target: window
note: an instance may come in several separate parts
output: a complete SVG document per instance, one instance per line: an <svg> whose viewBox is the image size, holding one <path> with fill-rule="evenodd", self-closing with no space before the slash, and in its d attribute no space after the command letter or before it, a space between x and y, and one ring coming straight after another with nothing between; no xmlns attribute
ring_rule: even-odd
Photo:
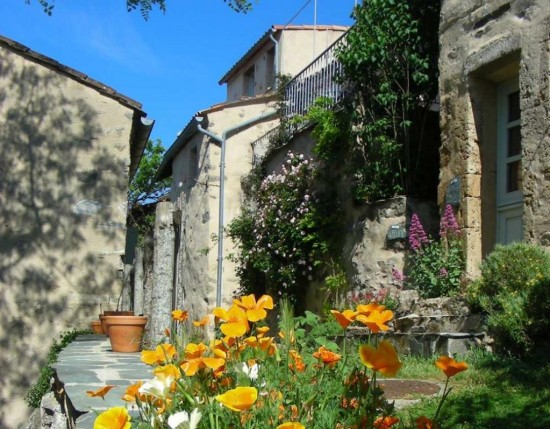
<svg viewBox="0 0 550 429"><path fill-rule="evenodd" d="M522 159L520 95L518 81L515 79L499 86L498 91L497 144L497 236L497 242L505 244L514 241L521 241L523 237L523 224L522 220L523 210L523 201L522 184L523 180Z"/></svg>
<svg viewBox="0 0 550 429"><path fill-rule="evenodd" d="M275 84L275 78L276 80L275 71L275 60L276 62L275 53L275 48L271 48L267 53L266 58L266 71L267 69L266 78L266 89L274 90L276 85Z"/></svg>
<svg viewBox="0 0 550 429"><path fill-rule="evenodd" d="M255 94L255 75L254 66L252 66L244 73L243 78L243 95L246 96L254 96Z"/></svg>
<svg viewBox="0 0 550 429"><path fill-rule="evenodd" d="M190 186L193 186L198 178L199 169L198 166L199 163L198 150L196 146L191 149L188 161L189 161L188 168Z"/></svg>

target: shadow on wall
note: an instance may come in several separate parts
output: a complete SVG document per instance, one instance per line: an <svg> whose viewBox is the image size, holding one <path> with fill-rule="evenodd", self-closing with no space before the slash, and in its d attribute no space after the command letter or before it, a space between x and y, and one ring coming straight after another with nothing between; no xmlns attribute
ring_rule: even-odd
<svg viewBox="0 0 550 429"><path fill-rule="evenodd" d="M125 226L111 220L121 218L112 200L120 201L119 191L126 189L127 166L101 146L102 132L97 111L81 96L64 96L67 78L52 72L44 73L33 63L17 67L10 61L9 54L0 52L0 350L0 369L0 427L11 428L19 410L22 415L30 411L22 408L22 401L27 389L36 379L50 345L61 331L97 316L101 297L112 295L117 276L110 256L100 255L101 249L119 249Z"/></svg>

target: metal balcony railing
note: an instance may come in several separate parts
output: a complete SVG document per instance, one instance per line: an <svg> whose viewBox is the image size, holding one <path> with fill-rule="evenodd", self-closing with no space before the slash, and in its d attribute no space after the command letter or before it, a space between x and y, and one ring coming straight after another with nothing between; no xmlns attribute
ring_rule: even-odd
<svg viewBox="0 0 550 429"><path fill-rule="evenodd" d="M346 85L336 79L342 74L342 65L338 60L336 56L336 51L345 41L347 35L347 31L335 42L322 53L309 65L291 80L285 87L285 117L291 118L297 115L304 115L319 96L331 100L328 107L332 107L342 101L346 95Z"/></svg>
<svg viewBox="0 0 550 429"><path fill-rule="evenodd" d="M305 115L309 109L320 96L326 98L325 108L334 108L349 95L349 85L337 79L342 73L342 65L338 60L336 56L337 49L345 42L347 36L346 32L297 75L287 83L284 89L284 108L283 113L287 120L300 115ZM270 140L279 130L275 128L251 144L255 147L254 165L258 162L264 155ZM288 133L293 134L309 124L302 122L298 125L291 125L293 121L286 121L289 127Z"/></svg>

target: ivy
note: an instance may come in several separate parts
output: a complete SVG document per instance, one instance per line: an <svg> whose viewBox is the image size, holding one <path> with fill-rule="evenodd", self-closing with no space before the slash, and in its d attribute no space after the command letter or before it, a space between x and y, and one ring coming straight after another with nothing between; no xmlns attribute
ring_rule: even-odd
<svg viewBox="0 0 550 429"><path fill-rule="evenodd" d="M420 166L421 147L428 110L437 90L437 47L437 31L426 32L421 20L431 22L439 15L439 1L428 5L422 2L399 0L366 0L354 10L355 25L350 29L346 41L338 51L337 55L344 68L340 79L349 83L353 89L353 95L347 106L350 121L348 130L351 134L348 158L349 172L354 181L354 196L359 201L370 201L392 197L403 192L408 193L414 190L414 177Z"/></svg>

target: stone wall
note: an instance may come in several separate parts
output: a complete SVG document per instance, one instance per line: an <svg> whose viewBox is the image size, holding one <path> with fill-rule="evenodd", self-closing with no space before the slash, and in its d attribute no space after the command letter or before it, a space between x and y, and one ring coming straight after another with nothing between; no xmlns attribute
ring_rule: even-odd
<svg viewBox="0 0 550 429"><path fill-rule="evenodd" d="M497 148L498 91L502 84L512 79L518 79L520 92L522 160L520 172L521 189L523 197L523 238L550 247L550 205L548 198L550 189L548 184L550 160L548 122L549 98L549 59L548 36L550 29L550 10L547 0L497 0L489 2L474 0L443 0L440 27L440 79L442 147L439 201L444 202L450 182L457 177L460 181L460 221L464 226L466 249L467 270L470 277L477 275L480 261L494 246L498 239L497 228Z"/></svg>
<svg viewBox="0 0 550 429"><path fill-rule="evenodd" d="M36 380L52 341L58 338L59 333L69 328L87 328L92 319L96 319L101 310L116 307L121 288L122 267L121 258L125 248L127 193L130 159L130 143L134 110L67 75L0 46L0 293L1 299L0 324L0 342L3 352L0 356L2 371L0 395L0 426L4 428L16 427L29 411L23 400L27 388Z"/></svg>

